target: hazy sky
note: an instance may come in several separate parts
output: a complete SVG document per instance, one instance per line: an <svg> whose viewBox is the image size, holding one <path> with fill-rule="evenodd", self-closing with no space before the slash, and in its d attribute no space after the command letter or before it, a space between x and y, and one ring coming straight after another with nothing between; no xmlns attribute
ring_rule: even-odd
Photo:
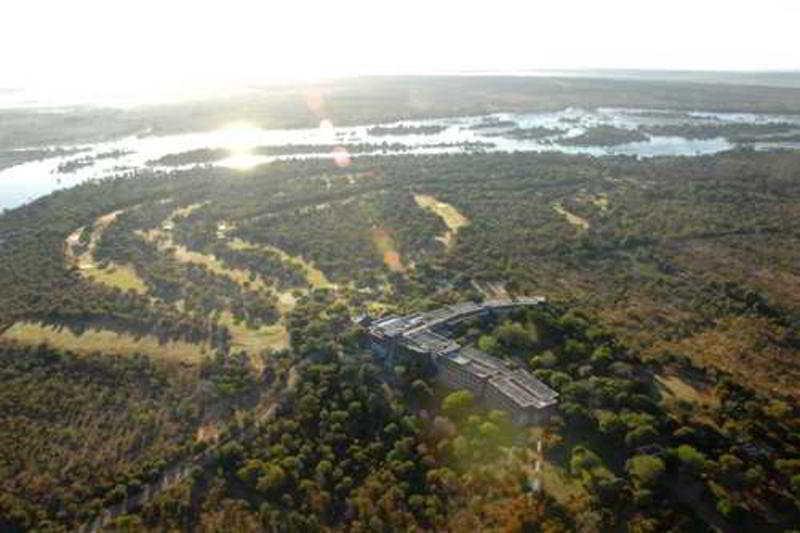
<svg viewBox="0 0 800 533"><path fill-rule="evenodd" d="M413 73L465 69L612 68L701 69L800 69L800 0L692 0L646 1L506 0L474 1L400 0L396 2L335 0L182 1L170 0L3 0L0 9L0 87L81 88L131 87L140 90L197 83L213 84L271 79L346 75L357 73Z"/></svg>

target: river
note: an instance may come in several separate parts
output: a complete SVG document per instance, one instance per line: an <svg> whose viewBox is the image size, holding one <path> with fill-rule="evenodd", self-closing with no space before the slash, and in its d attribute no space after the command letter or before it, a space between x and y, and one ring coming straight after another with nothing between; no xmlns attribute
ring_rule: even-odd
<svg viewBox="0 0 800 533"><path fill-rule="evenodd" d="M239 122L214 131L158 136L144 134L91 144L49 148L79 152L19 164L0 170L0 210L13 208L57 190L90 180L146 168L168 170L193 166L196 162L159 161L162 157L205 149L210 150L203 163L244 170L280 159L303 158L330 158L344 165L351 157L472 152L556 152L597 156L626 155L641 157L668 156L693 156L723 152L743 144L723 135L694 138L648 132L647 128L662 126L682 126L724 128L733 125L788 125L796 129L782 133L789 136L785 142L778 136L760 135L748 144L756 149L797 149L800 132L800 117L792 116L602 108L594 110L569 108L556 112L520 113L501 113L489 115L406 121L375 125L337 127L324 120L317 129L260 129ZM597 128L606 128L599 138Z"/></svg>

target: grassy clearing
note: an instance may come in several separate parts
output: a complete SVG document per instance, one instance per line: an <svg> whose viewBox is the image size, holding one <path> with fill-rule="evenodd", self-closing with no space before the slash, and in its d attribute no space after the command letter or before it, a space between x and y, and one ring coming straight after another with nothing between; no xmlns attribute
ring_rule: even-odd
<svg viewBox="0 0 800 533"><path fill-rule="evenodd" d="M377 251L381 254L384 263L391 271L400 273L405 272L405 268L402 262L400 254L397 250L393 239L389 233L383 228L374 228L372 232L372 239Z"/></svg>
<svg viewBox="0 0 800 533"><path fill-rule="evenodd" d="M599 209L603 212L607 211L609 206L609 201L608 197L606 193L592 194L586 194L582 192L575 197L575 201L585 204L590 204L594 206Z"/></svg>
<svg viewBox="0 0 800 533"><path fill-rule="evenodd" d="M175 209L172 213L168 219L168 221L174 223L174 220L179 217L186 217L194 211L208 204L210 202L202 202L188 205L184 207Z"/></svg>
<svg viewBox="0 0 800 533"><path fill-rule="evenodd" d="M211 444L216 442L219 440L221 433L221 423L218 421L209 421L199 427L194 438L198 442L205 442Z"/></svg>
<svg viewBox="0 0 800 533"><path fill-rule="evenodd" d="M564 208L560 203L557 203L552 206L555 211L566 218L569 223L583 230L587 230L590 226L589 222L585 219L567 211Z"/></svg>
<svg viewBox="0 0 800 533"><path fill-rule="evenodd" d="M147 287L143 281L131 266L112 263L103 268L97 268L89 270L82 270L81 274L93 282L107 285L119 288L124 291L132 290L140 294L147 293Z"/></svg>
<svg viewBox="0 0 800 533"><path fill-rule="evenodd" d="M307 281L313 288L336 288L336 285L330 282L324 273L302 257L289 255L284 251L276 247L265 245L260 245L252 243L237 238L228 242L227 245L234 250L257 250L270 251L279 254L282 260L297 265L302 268Z"/></svg>
<svg viewBox="0 0 800 533"><path fill-rule="evenodd" d="M37 345L43 342L59 349L87 355L97 352L122 356L126 356L136 353L142 353L158 359L174 362L197 364L202 358L208 347L180 341L172 341L160 344L155 336L147 335L138 338L128 334L122 334L107 330L91 329L78 335L65 328L60 328L27 322L18 322L0 335L0 339L13 340L24 344Z"/></svg>
<svg viewBox="0 0 800 533"><path fill-rule="evenodd" d="M256 370L260 373L263 369L264 365L260 355L264 350L280 351L289 348L289 334L283 321L276 324L253 329L249 328L243 323L236 323L230 311L223 311L220 316L220 323L228 328L232 336L231 347L233 351L240 350L247 351L251 358L251 362Z"/></svg>
<svg viewBox="0 0 800 533"><path fill-rule="evenodd" d="M447 248L451 247L459 229L469 224L469 220L452 205L441 201L430 195L414 195L414 199L419 206L432 212L441 218L448 227L448 231L438 238Z"/></svg>
<svg viewBox="0 0 800 533"><path fill-rule="evenodd" d="M702 405L714 405L718 403L714 395L708 391L697 388L691 385L679 377L674 375L657 375L656 380L661 390L662 394L667 402L676 400L696 403Z"/></svg>
<svg viewBox="0 0 800 533"><path fill-rule="evenodd" d="M90 240L84 252L80 254L76 253L76 247L79 243L80 236L85 227L79 228L66 238L65 256L67 263L77 267L81 276L93 282L119 288L124 291L132 290L140 294L146 294L147 287L143 280L138 276L132 266L113 263L100 267L95 260L94 253L97 243L105 230L124 210L118 210L100 217L94 222Z"/></svg>

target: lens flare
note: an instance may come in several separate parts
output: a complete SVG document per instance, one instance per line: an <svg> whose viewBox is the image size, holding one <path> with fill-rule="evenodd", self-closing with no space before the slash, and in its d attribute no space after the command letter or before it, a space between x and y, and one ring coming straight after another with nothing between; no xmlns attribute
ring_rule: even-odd
<svg viewBox="0 0 800 533"><path fill-rule="evenodd" d="M305 92L305 98L307 107L315 114L320 115L322 112L324 104L324 99L322 93L317 89L310 89Z"/></svg>
<svg viewBox="0 0 800 533"><path fill-rule="evenodd" d="M343 146L338 146L332 150L332 154L331 154L334 162L337 166L341 168L348 167L351 163L351 157L349 153Z"/></svg>

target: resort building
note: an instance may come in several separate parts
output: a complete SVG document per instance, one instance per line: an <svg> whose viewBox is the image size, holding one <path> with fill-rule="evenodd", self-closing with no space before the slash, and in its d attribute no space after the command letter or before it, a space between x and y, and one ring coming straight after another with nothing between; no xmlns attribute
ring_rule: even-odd
<svg viewBox="0 0 800 533"><path fill-rule="evenodd" d="M455 327L467 320L480 319L493 319L519 307L539 305L544 302L544 298L521 298L487 301L480 304L470 302L449 306L430 312L400 317L392 316L367 324L370 347L375 355L387 365L394 364L399 355L423 358L433 366L441 383L450 388L470 390L478 400L488 407L507 411L515 423L521 425L544 422L554 409L558 394L526 370L513 363L499 359L472 347L463 347L449 337Z"/></svg>

